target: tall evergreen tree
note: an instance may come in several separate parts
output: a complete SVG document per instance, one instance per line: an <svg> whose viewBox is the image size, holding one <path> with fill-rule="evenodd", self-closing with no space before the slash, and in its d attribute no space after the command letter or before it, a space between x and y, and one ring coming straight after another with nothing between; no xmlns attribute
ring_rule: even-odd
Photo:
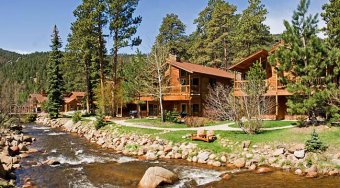
<svg viewBox="0 0 340 188"><path fill-rule="evenodd" d="M232 42L234 47L235 53L234 60L232 61L236 62L241 59L262 48L272 40L269 30L268 26L264 24L265 19L268 12L263 4L261 4L261 0L248 0L249 5L242 13L235 30L233 34L233 38Z"/></svg>
<svg viewBox="0 0 340 188"><path fill-rule="evenodd" d="M340 1L338 0L330 0L329 3L326 4L322 7L324 11L321 15L326 23L326 27L324 29L325 32L328 37L328 39L327 39L331 45L331 46L335 47L340 48L340 12L339 14L340 6Z"/></svg>
<svg viewBox="0 0 340 188"><path fill-rule="evenodd" d="M232 46L230 45L231 37L231 33L233 29L236 22L236 17L235 12L237 7L226 2L220 1L216 1L216 5L215 5L211 14L211 20L207 24L207 46L209 50L208 53L211 59L213 66L218 67L224 67L226 70L230 61L232 53L231 52Z"/></svg>
<svg viewBox="0 0 340 188"><path fill-rule="evenodd" d="M156 39L158 44L162 45L166 45L168 49L169 49L171 54L175 55L179 55L181 57L186 57L186 46L187 46L186 42L185 29L186 27L183 22L179 19L178 15L171 13L173 14L167 14L163 19L162 24L159 30L159 33Z"/></svg>
<svg viewBox="0 0 340 188"><path fill-rule="evenodd" d="M332 80L335 81L334 87L329 87L327 93L328 97L328 103L329 107L327 108L330 121L340 121L340 107L339 103L340 103L339 99L340 87L340 16L339 12L340 6L340 1L336 0L330 0L329 3L325 4L323 7L324 12L321 15L326 23L326 27L323 29L327 35L326 42L327 51L328 59L327 57L328 65L328 69Z"/></svg>
<svg viewBox="0 0 340 188"><path fill-rule="evenodd" d="M231 31L233 30L237 16L235 13L237 7L222 0L209 0L208 5L205 9L200 12L198 18L194 22L197 26L196 31L190 36L191 46L189 50L191 57L191 61L200 64L221 68L226 68L229 61L230 61L232 53L232 46L230 45L231 37Z"/></svg>
<svg viewBox="0 0 340 188"><path fill-rule="evenodd" d="M104 71L105 61L104 61L106 49L105 48L105 42L102 29L107 22L105 15L105 2L102 0L83 0L82 4L78 6L74 12L74 16L76 17L76 21L71 26L72 33L69 37L69 43L67 47L68 53L76 57L70 58L77 61L73 63L77 63L83 65L84 68L85 78L82 79L85 80L86 96L86 105L88 113L94 113L95 109L93 101L94 101L94 89L100 77L101 90L101 94L103 95L104 81Z"/></svg>
<svg viewBox="0 0 340 188"><path fill-rule="evenodd" d="M108 7L109 27L111 34L113 37L113 50L112 48L113 56L113 77L114 87L117 83L117 75L118 55L119 49L130 46L130 47L137 46L141 44L141 39L138 37L133 37L136 33L138 27L142 20L141 16L134 17L133 14L135 11L138 4L139 0L108 0ZM116 115L115 109L116 105L114 102L113 109L113 115Z"/></svg>
<svg viewBox="0 0 340 188"><path fill-rule="evenodd" d="M296 11L294 11L291 24L285 20L284 23L286 30L282 36L284 44L279 48L271 58L271 63L278 65L278 72L281 73L288 72L289 76L283 77L282 82L287 84L288 90L294 95L288 100L287 104L289 108L288 111L293 114L297 114L308 115L310 119L315 120L315 115L321 115L320 112L324 112L327 105L325 103L325 91L332 83L330 75L326 74L328 64L325 46L322 40L317 37L318 30L317 26L318 20L318 15L307 15L310 0L301 0Z"/></svg>
<svg viewBox="0 0 340 188"><path fill-rule="evenodd" d="M63 81L60 66L62 62L62 53L60 50L61 46L62 48L61 40L59 36L59 34L56 24L53 29L52 39L52 43L51 45L52 51L50 52L47 71L47 81L48 85L47 90L48 96L47 109L49 114L51 118L58 118L59 114L59 111L63 103Z"/></svg>

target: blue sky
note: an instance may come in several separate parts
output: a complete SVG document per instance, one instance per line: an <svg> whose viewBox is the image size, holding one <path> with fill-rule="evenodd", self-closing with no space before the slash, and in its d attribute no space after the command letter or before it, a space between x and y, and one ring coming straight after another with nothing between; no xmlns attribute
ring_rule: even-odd
<svg viewBox="0 0 340 188"><path fill-rule="evenodd" d="M64 45L66 44L67 35L70 33L70 25L74 20L73 11L82 0L1 0L0 5L0 48L23 53L28 53L38 51L49 51L51 30L54 23L58 26ZM143 42L138 48L144 52L148 52L156 36L163 17L168 13L173 13L178 14L181 20L186 24L187 28L186 32L189 34L195 30L194 20L198 14L207 4L208 0L140 0L139 5L136 11L136 15L140 15L144 18L138 30L138 35L142 38ZM261 0L269 12L267 16L266 24L270 26L271 33L281 33L284 29L282 22L285 19L290 20L292 13L296 8L299 0ZM328 2L327 0L311 0L310 13L320 13L322 5ZM239 13L248 6L247 0L229 0L228 2L237 6ZM136 49L126 48L119 51L122 53L133 53ZM108 48L111 48L112 40L108 40ZM319 25L322 26L325 24L321 21Z"/></svg>

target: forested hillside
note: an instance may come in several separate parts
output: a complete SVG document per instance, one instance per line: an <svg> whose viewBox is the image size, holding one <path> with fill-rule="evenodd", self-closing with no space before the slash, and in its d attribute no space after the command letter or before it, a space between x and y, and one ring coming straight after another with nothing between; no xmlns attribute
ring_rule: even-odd
<svg viewBox="0 0 340 188"><path fill-rule="evenodd" d="M0 58L1 62L0 69L0 82L3 86L1 89L6 90L14 89L16 97L20 104L21 103L26 100L29 93L34 92L39 92L45 88L46 80L46 66L48 59L48 52L38 52L26 55L22 55L12 52L1 50L0 53Z"/></svg>

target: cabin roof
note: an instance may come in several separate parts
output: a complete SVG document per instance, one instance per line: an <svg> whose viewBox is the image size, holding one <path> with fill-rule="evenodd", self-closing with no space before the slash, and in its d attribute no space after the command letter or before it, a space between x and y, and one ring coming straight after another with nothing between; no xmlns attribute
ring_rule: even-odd
<svg viewBox="0 0 340 188"><path fill-rule="evenodd" d="M33 99L36 99L38 103L41 103L47 100L47 97L44 95L36 93L32 93L34 94L30 94L29 97Z"/></svg>
<svg viewBox="0 0 340 188"><path fill-rule="evenodd" d="M234 77L234 75L230 72L216 68L208 67L201 65L185 62L180 62L169 59L168 58L167 63L173 66L186 71L190 73L196 73L210 75L218 77L233 79Z"/></svg>
<svg viewBox="0 0 340 188"><path fill-rule="evenodd" d="M262 61L267 61L268 51L261 49L262 50L258 51L243 59L239 62L229 67L229 70L239 71L240 72L244 72L248 70L253 64L255 62L261 58L264 60Z"/></svg>
<svg viewBox="0 0 340 188"><path fill-rule="evenodd" d="M64 101L65 103L69 103L77 99L77 97L83 97L85 96L85 92L72 92L66 97L64 97Z"/></svg>

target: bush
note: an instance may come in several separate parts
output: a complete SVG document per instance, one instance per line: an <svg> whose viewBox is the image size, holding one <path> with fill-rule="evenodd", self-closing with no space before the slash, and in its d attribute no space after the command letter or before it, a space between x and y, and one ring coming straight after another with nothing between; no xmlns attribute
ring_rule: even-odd
<svg viewBox="0 0 340 188"><path fill-rule="evenodd" d="M186 117L185 120L185 124L189 127L200 127L205 126L211 123L211 122L208 118L200 117L194 117L190 116L192 117Z"/></svg>
<svg viewBox="0 0 340 188"><path fill-rule="evenodd" d="M311 139L307 140L305 144L306 146L306 148L305 148L308 152L312 152L325 151L327 148L324 144L319 138L318 134L316 133L315 129L314 129L311 135Z"/></svg>
<svg viewBox="0 0 340 188"><path fill-rule="evenodd" d="M105 126L106 125L104 121L104 115L100 114L99 113L96 117L95 127L97 130Z"/></svg>
<svg viewBox="0 0 340 188"><path fill-rule="evenodd" d="M32 122L36 121L37 115L38 114L29 114L25 116L23 122L26 123L32 123Z"/></svg>
<svg viewBox="0 0 340 188"><path fill-rule="evenodd" d="M304 127L306 126L306 124L305 117L301 116L297 117L297 127L301 127L299 128Z"/></svg>
<svg viewBox="0 0 340 188"><path fill-rule="evenodd" d="M180 122L179 118L179 114L175 108L173 111L166 111L165 114L165 119L167 122L178 123Z"/></svg>
<svg viewBox="0 0 340 188"><path fill-rule="evenodd" d="M80 111L77 111L73 114L72 119L74 123L77 123L79 121L81 121L82 117L82 115Z"/></svg>

